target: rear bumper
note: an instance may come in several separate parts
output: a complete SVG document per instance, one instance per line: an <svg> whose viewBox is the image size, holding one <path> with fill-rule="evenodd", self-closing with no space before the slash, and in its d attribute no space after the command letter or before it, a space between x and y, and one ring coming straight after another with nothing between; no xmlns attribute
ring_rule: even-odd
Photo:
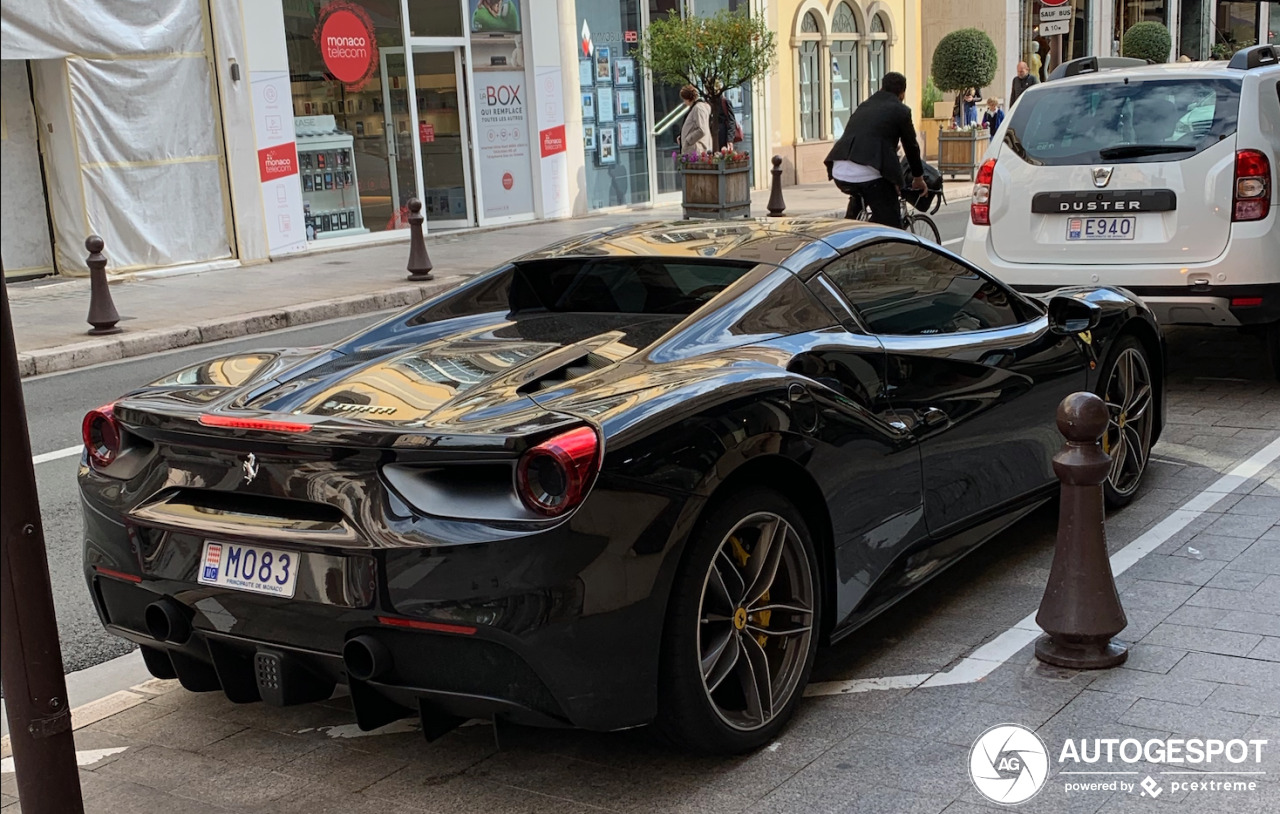
<svg viewBox="0 0 1280 814"><path fill-rule="evenodd" d="M1162 325L1187 324L1227 326L1260 325L1280 320L1280 241L1258 239L1234 241L1225 253L1212 262L1182 265L1076 265L1011 263L996 256L990 245L990 228L968 225L962 255L1021 292L1038 293L1070 285L1101 285L1120 286L1140 297L1150 307Z"/></svg>
<svg viewBox="0 0 1280 814"><path fill-rule="evenodd" d="M571 521L533 535L448 546L407 546L325 554L309 579L299 576L297 597L289 600L196 583L200 541L192 535L127 526L104 499L115 484L82 469L81 482L85 521L85 572L93 601L107 631L144 646L148 665L158 676L177 677L190 691L223 691L232 702L305 703L329 697L336 684L349 685L357 723L367 728L419 713L428 732L430 720L499 716L523 724L572 726L603 731L647 724L656 713L658 660L672 558L675 517L688 506L688 498L645 496L654 510L643 528L627 530L628 541L651 541L643 555L614 539L613 518L636 514L621 508L637 495L601 482ZM361 680L352 675L343 650L356 637L371 637L389 654L388 667ZM182 636L164 637L148 624L147 607L161 601L183 619ZM346 581L371 573L376 584L367 591ZM331 564L343 558L373 563L342 571Z"/></svg>

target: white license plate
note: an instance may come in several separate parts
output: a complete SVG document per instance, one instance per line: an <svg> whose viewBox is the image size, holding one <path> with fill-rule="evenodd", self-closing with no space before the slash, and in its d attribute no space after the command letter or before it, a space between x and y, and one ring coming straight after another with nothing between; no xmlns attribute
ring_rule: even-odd
<svg viewBox="0 0 1280 814"><path fill-rule="evenodd" d="M1136 217L1091 217L1069 218L1067 226L1067 240L1133 240L1136 232Z"/></svg>
<svg viewBox="0 0 1280 814"><path fill-rule="evenodd" d="M288 598L294 597L300 557L299 553L226 542L206 541L198 577L198 583Z"/></svg>

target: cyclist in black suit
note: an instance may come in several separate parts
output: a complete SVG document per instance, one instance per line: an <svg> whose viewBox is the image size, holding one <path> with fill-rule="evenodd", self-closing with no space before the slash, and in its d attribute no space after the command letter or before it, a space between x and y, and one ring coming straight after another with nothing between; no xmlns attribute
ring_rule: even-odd
<svg viewBox="0 0 1280 814"><path fill-rule="evenodd" d="M828 176L842 192L851 196L847 217L856 217L857 196L872 209L872 222L902 228L899 203L899 189L904 181L897 152L900 141L912 176L911 187L922 192L927 191L920 149L909 109L904 103L907 86L905 75L891 71L884 77L880 90L858 106L851 116L845 130L825 160Z"/></svg>

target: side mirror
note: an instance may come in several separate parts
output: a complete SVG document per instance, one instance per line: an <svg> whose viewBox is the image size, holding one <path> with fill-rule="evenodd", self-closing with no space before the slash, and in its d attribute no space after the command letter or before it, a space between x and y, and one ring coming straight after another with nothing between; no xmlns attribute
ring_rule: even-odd
<svg viewBox="0 0 1280 814"><path fill-rule="evenodd" d="M1048 306L1048 316L1050 328L1053 333L1064 335L1076 334L1091 330L1099 324L1102 312L1097 304L1073 297L1060 295L1052 297Z"/></svg>

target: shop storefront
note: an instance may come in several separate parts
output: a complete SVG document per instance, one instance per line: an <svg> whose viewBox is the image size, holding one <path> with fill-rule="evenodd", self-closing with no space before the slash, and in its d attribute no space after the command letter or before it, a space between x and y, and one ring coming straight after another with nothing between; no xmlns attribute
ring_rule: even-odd
<svg viewBox="0 0 1280 814"><path fill-rule="evenodd" d="M1101 0L1063 0L1059 2L1046 2L1042 0L1022 0L1020 5L1019 48L1020 59L1043 81L1053 69L1063 62L1096 53L1096 41L1092 31L1098 24L1094 7ZM1138 5L1160 2L1164 0L1139 0ZM1003 96L1008 90L1000 90L997 95Z"/></svg>
<svg viewBox="0 0 1280 814"><path fill-rule="evenodd" d="M255 112L260 150L296 150L296 168L281 181L292 188L272 192L264 169L264 196L269 231L277 223L302 224L304 245L362 242L407 225L409 198L421 199L428 231L529 220L539 216L539 118L534 116L533 69L525 61L527 4L516 0L287 0L245 7L246 23L283 24L283 42L261 41L254 55ZM273 240L273 252L297 246L296 235ZM281 58L287 70L283 84L270 63Z"/></svg>

